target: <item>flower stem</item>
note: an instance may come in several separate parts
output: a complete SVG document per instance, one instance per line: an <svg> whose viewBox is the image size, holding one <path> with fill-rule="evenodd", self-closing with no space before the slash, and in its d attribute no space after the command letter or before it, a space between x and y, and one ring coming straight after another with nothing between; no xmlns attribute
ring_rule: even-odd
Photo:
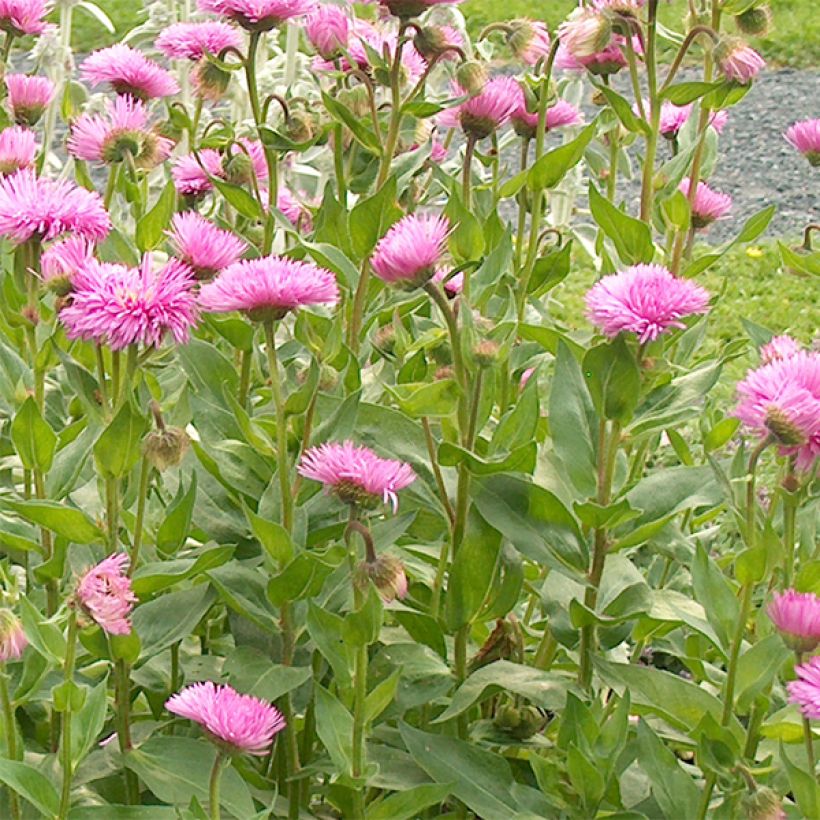
<svg viewBox="0 0 820 820"><path fill-rule="evenodd" d="M390 72L391 104L391 110L387 136L375 189L379 190L384 184L388 178L393 158L399 138L402 106L400 86L401 61L404 43L404 37L407 21L401 20L399 27L393 61ZM378 129L378 122L374 122L374 127Z"/></svg>
<svg viewBox="0 0 820 820"><path fill-rule="evenodd" d="M6 756L8 760L14 761L18 760L17 739L17 728L8 688L8 678L4 668L0 672L0 706L2 706L3 724L6 742ZM13 789L9 787L9 806L12 820L20 820L20 807L18 795Z"/></svg>
<svg viewBox="0 0 820 820"><path fill-rule="evenodd" d="M809 769L813 779L814 778L816 765L813 742L813 732L810 720L805 715L802 717L803 735ZM803 653L797 651L796 656L796 664L799 665L803 663Z"/></svg>
<svg viewBox="0 0 820 820"><path fill-rule="evenodd" d="M463 168L462 187L462 198L464 206L467 210L471 210L471 192L472 170L472 164L476 143L476 139L474 135L469 135L466 142Z"/></svg>
<svg viewBox="0 0 820 820"><path fill-rule="evenodd" d="M124 660L120 659L114 663L116 724L118 743L121 755L125 755L131 750L132 746L130 731L130 702L131 698L130 683L130 667ZM128 767L124 769L126 805L136 805L139 801L139 789L136 776Z"/></svg>
<svg viewBox="0 0 820 820"><path fill-rule="evenodd" d="M62 734L60 748L61 773L62 777L59 816L60 820L67 818L70 807L71 784L73 775L71 749L71 706L72 696L68 691L65 708L62 714ZM73 684L74 669L76 653L77 623L76 611L72 608L69 613L66 642L66 653L64 663L64 682Z"/></svg>
<svg viewBox="0 0 820 820"><path fill-rule="evenodd" d="M650 132L647 137L642 180L640 218L647 222L651 221L654 198L654 174L660 124L660 111L661 107L657 91L656 43L657 37L657 16L658 0L649 0L648 7L648 22L646 46L646 63L649 93L650 115Z"/></svg>
<svg viewBox="0 0 820 820"><path fill-rule="evenodd" d="M129 558L128 577L132 576L137 567L143 534L145 510L146 506L151 466L147 458L143 456L140 472L138 495L138 501L135 522L133 539Z"/></svg>
<svg viewBox="0 0 820 820"><path fill-rule="evenodd" d="M222 770L227 757L219 750L216 755L209 779L209 815L212 820L220 820L220 787Z"/></svg>
<svg viewBox="0 0 820 820"><path fill-rule="evenodd" d="M240 376L240 380L238 402L244 408L246 405L249 391L252 360L252 354L250 350L243 350L241 353Z"/></svg>
<svg viewBox="0 0 820 820"><path fill-rule="evenodd" d="M783 536L784 570L783 587L787 588L791 586L794 571L796 536L796 526L797 504L789 489L784 488L785 493L783 509ZM786 477L786 483L794 479L793 466L790 462L788 473Z"/></svg>

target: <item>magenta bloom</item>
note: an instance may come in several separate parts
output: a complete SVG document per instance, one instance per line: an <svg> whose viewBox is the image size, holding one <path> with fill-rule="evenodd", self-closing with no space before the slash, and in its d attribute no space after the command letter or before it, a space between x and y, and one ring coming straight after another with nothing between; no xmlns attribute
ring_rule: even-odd
<svg viewBox="0 0 820 820"><path fill-rule="evenodd" d="M227 23L219 21L207 21L196 23L176 23L166 28L160 33L155 42L156 48L169 58L196 61L201 59L207 54L217 56L225 49L230 47L238 49L243 46L243 36L239 30Z"/></svg>
<svg viewBox="0 0 820 820"><path fill-rule="evenodd" d="M117 350L135 344L159 346L167 332L179 343L185 343L198 318L196 298L192 288L195 281L191 269L181 261L173 259L155 273L152 268L150 255L145 255L139 269L92 260L81 267L74 277L71 303L60 311L59 315L70 339L82 338Z"/></svg>
<svg viewBox="0 0 820 820"><path fill-rule="evenodd" d="M816 167L820 166L820 119L816 118L797 122L790 126L785 133L785 139L795 148L806 157L812 166Z"/></svg>
<svg viewBox="0 0 820 820"><path fill-rule="evenodd" d="M172 229L167 232L170 244L175 254L192 269L197 279L208 279L224 268L234 263L242 256L248 245L243 240L231 232L219 228L196 212L189 211L175 214L171 222Z"/></svg>
<svg viewBox="0 0 820 820"><path fill-rule="evenodd" d="M108 100L105 114L84 114L73 124L67 144L69 152L79 159L113 164L125 160L128 153L138 168L150 169L168 158L173 147L172 141L158 135L149 124L150 117L145 103L130 96L119 96L113 101Z"/></svg>
<svg viewBox="0 0 820 820"><path fill-rule="evenodd" d="M653 340L670 329L686 327L681 320L688 315L707 313L709 294L690 280L677 278L663 266L652 264L638 264L616 274L603 277L586 293L587 317L592 323L600 327L605 335L613 337L624 331L636 334L642 344Z"/></svg>
<svg viewBox="0 0 820 820"><path fill-rule="evenodd" d="M448 154L448 150L442 142L434 138L431 142L430 160L436 164L442 164L447 158Z"/></svg>
<svg viewBox="0 0 820 820"><path fill-rule="evenodd" d="M508 76L492 78L477 95L471 96L462 88L454 84L452 91L453 96L459 97L468 96L465 101L439 114L439 123L446 127L455 127L460 125L464 132L475 139L481 139L487 137L497 129L506 124L518 107L521 91L517 80Z"/></svg>
<svg viewBox="0 0 820 820"><path fill-rule="evenodd" d="M143 100L166 97L178 93L179 86L171 74L140 52L127 45L121 43L94 52L81 64L81 78L95 86L106 83L118 94L127 95Z"/></svg>
<svg viewBox="0 0 820 820"><path fill-rule="evenodd" d="M798 679L787 684L789 695L789 702L797 704L805 717L809 719L820 719L820 657L814 656L806 663L794 667Z"/></svg>
<svg viewBox="0 0 820 820"><path fill-rule="evenodd" d="M241 694L228 685L216 685L208 680L190 685L168 699L165 705L169 712L191 720L203 726L210 738L231 753L248 753L254 755L264 755L272 744L274 736L286 727L285 720L279 711L267 702L252 696Z"/></svg>
<svg viewBox="0 0 820 820"><path fill-rule="evenodd" d="M36 124L53 98L55 90L53 84L48 78L21 74L8 74L5 78L8 93L7 102L15 122L20 125L32 126Z"/></svg>
<svg viewBox="0 0 820 820"><path fill-rule="evenodd" d="M0 131L0 175L7 175L29 166L34 162L39 148L35 133L27 128L19 126L13 126Z"/></svg>
<svg viewBox="0 0 820 820"><path fill-rule="evenodd" d="M324 60L332 60L341 54L342 49L347 47L351 28L350 17L340 6L329 4L322 4L307 17L305 24L305 33L310 43Z"/></svg>
<svg viewBox="0 0 820 820"><path fill-rule="evenodd" d="M308 232L312 229L312 221L310 212L296 199L290 189L285 186L280 184L277 193L277 208L298 230Z"/></svg>
<svg viewBox="0 0 820 820"><path fill-rule="evenodd" d="M79 237L69 237L69 238L53 243L43 253L40 261L41 275L44 282L48 287L59 295L66 295L72 290L74 278L79 270L93 258L94 244L86 239Z"/></svg>
<svg viewBox="0 0 820 820"><path fill-rule="evenodd" d="M583 114L574 106L565 100L559 98L546 112L545 127L547 131L555 128L579 125L583 123ZM518 135L530 139L535 138L537 132L538 118L537 112L528 111L526 97L523 90L519 85L519 97L517 106L511 118L514 129Z"/></svg>
<svg viewBox="0 0 820 820"><path fill-rule="evenodd" d="M227 267L212 281L203 286L200 295L200 304L205 310L213 312L244 311L253 321L265 321L283 318L290 311L305 306L324 304L335 305L340 297L335 277L332 273L311 263L277 256L269 256L251 260L242 260Z"/></svg>
<svg viewBox="0 0 820 820"><path fill-rule="evenodd" d="M198 8L202 11L213 12L224 16L250 31L269 31L287 20L308 14L316 8L316 0L198 0Z"/></svg>
<svg viewBox="0 0 820 820"><path fill-rule="evenodd" d="M755 50L739 39L729 39L719 44L715 50L715 55L719 69L726 79L745 84L751 82L765 65L765 61Z"/></svg>
<svg viewBox="0 0 820 820"><path fill-rule="evenodd" d="M713 190L705 182L699 181L691 213L692 225L697 229L704 229L713 222L726 216L732 206L732 196ZM684 195L689 196L691 182L688 177L680 182L679 189Z"/></svg>
<svg viewBox="0 0 820 820"><path fill-rule="evenodd" d="M20 621L12 611L3 607L0 611L0 663L4 663L10 660L18 660L29 643Z"/></svg>
<svg viewBox="0 0 820 820"><path fill-rule="evenodd" d="M774 337L766 344L760 348L761 364L767 364L778 359L787 358L797 354L803 349L799 342L789 335L780 335Z"/></svg>
<svg viewBox="0 0 820 820"><path fill-rule="evenodd" d="M448 278L448 271L442 268L437 271L433 277L434 282L441 283L446 294L451 297L455 297L461 293L463 289L464 273L460 272Z"/></svg>
<svg viewBox="0 0 820 820"><path fill-rule="evenodd" d="M719 134L721 134L725 126L728 121L729 115L728 111L724 110L718 110L713 113L708 124Z"/></svg>
<svg viewBox="0 0 820 820"><path fill-rule="evenodd" d="M214 188L209 176L224 178L224 172L222 166L222 157L216 149L204 149L199 152L200 164L194 154L190 154L180 157L174 161L171 172L177 191L180 195L198 197L209 192Z"/></svg>
<svg viewBox="0 0 820 820"><path fill-rule="evenodd" d="M798 652L807 652L813 650L820 642L820 599L812 593L800 593L793 589L789 589L782 593L775 594L767 610L768 615L788 646Z"/></svg>
<svg viewBox="0 0 820 820"><path fill-rule="evenodd" d="M47 0L0 0L0 29L15 36L34 35L42 34L48 25L44 19L51 9Z"/></svg>
<svg viewBox="0 0 820 820"><path fill-rule="evenodd" d="M137 599L132 591L130 578L125 574L129 559L123 552L108 557L90 569L81 577L77 589L77 599L84 612L89 616L106 632L113 635L128 635L132 631L129 616Z"/></svg>
<svg viewBox="0 0 820 820"><path fill-rule="evenodd" d="M19 244L33 238L47 241L68 232L93 240L103 239L110 231L111 223L100 198L97 194L78 187L66 180L56 181L36 176L33 169L28 167L0 180L0 234Z"/></svg>
<svg viewBox="0 0 820 820"><path fill-rule="evenodd" d="M444 216L411 214L402 218L389 229L376 245L371 260L371 265L375 274L384 281L393 284L401 284L411 288L423 285L434 275L436 267L444 253L449 230L449 222Z"/></svg>
<svg viewBox="0 0 820 820"><path fill-rule="evenodd" d="M519 20L512 23L512 32L510 36L510 45L515 56L528 65L534 65L549 54L551 43L548 29L544 23L528 20Z"/></svg>
<svg viewBox="0 0 820 820"><path fill-rule="evenodd" d="M371 509L382 503L391 503L395 513L398 505L397 492L411 484L417 478L411 467L405 463L397 460L382 459L367 447L355 445L351 440L341 442L329 442L309 449L303 455L297 469L302 476L323 483L326 489L336 494L342 502Z"/></svg>

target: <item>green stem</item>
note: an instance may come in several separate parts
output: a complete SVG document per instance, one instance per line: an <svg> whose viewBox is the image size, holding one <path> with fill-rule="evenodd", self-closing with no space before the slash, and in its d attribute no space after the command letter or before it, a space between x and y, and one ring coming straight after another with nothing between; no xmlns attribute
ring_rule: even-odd
<svg viewBox="0 0 820 820"><path fill-rule="evenodd" d="M354 661L354 698L352 748L352 775L355 780L363 777L366 763L365 757L365 710L367 691L368 657L368 647L365 645L357 649Z"/></svg>
<svg viewBox="0 0 820 820"><path fill-rule="evenodd" d="M115 681L115 696L116 728L119 748L122 755L126 755L132 748L132 744L130 732L130 702L131 698L130 681L130 666L122 659L115 661L114 671ZM124 769L126 805L136 805L139 801L139 790L136 776L128 767Z"/></svg>
<svg viewBox="0 0 820 820"><path fill-rule="evenodd" d="M361 339L360 340L364 310L370 278L370 267L369 260L364 260L361 272L354 296L348 333L348 345L355 355L358 355Z"/></svg>
<svg viewBox="0 0 820 820"><path fill-rule="evenodd" d="M789 495L784 497L783 514L783 540L784 562L784 577L783 584L784 588L789 588L792 584L792 579L794 571L796 535L796 522L797 506L794 499ZM787 476L793 477L791 470Z"/></svg>
<svg viewBox="0 0 820 820"><path fill-rule="evenodd" d="M105 366L103 350L101 346L97 344L95 347L95 354L97 369L98 385L100 396L100 400L103 411L104 418L108 419L110 416L110 409L107 386Z"/></svg>
<svg viewBox="0 0 820 820"><path fill-rule="evenodd" d="M760 442L750 455L747 471L746 503L745 510L746 536L746 544L749 549L754 548L756 540L756 515L757 505L755 496L756 478L756 470L760 457L764 451L771 443L771 437L767 437Z"/></svg>
<svg viewBox="0 0 820 820"><path fill-rule="evenodd" d="M607 178L607 196L610 201L614 203L616 195L619 151L619 126L617 126L608 133L609 141L609 175Z"/></svg>
<svg viewBox="0 0 820 820"><path fill-rule="evenodd" d="M341 124L337 124L334 129L333 135L334 151L334 165L337 187L337 192L339 203L343 209L347 209L347 188L345 180L344 155L344 151L343 128Z"/></svg>
<svg viewBox="0 0 820 820"><path fill-rule="evenodd" d="M60 820L67 818L70 807L71 784L73 775L71 748L71 704L72 698L69 692L62 716L62 735L60 749L61 773L61 795L59 809L59 816ZM66 641L66 653L64 663L64 681L68 684L73 682L76 653L77 621L76 611L72 608L69 613Z"/></svg>
<svg viewBox="0 0 820 820"><path fill-rule="evenodd" d="M438 461L436 447L429 420L425 415L421 419L425 437L425 441L431 465L440 499L445 510L451 525L454 522L455 514L449 499L441 470Z"/></svg>
<svg viewBox="0 0 820 820"><path fill-rule="evenodd" d="M104 195L103 203L106 210L109 209L115 192L119 174L119 169L120 167L118 163L114 163L110 167Z"/></svg>
<svg viewBox="0 0 820 820"><path fill-rule="evenodd" d="M209 781L209 815L212 820L220 820L220 786L223 767L226 760L225 754L218 750L211 771Z"/></svg>
<svg viewBox="0 0 820 820"><path fill-rule="evenodd" d="M8 679L5 669L0 669L0 703L2 707L3 725L6 741L6 756L9 761L18 761L17 736L17 728L8 688ZM13 789L9 787L9 807L13 820L20 820L20 807L18 795Z"/></svg>
<svg viewBox="0 0 820 820"><path fill-rule="evenodd" d="M516 269L520 269L522 264L523 258L524 236L526 231L527 203L528 198L526 188L526 186L523 186L517 197L518 205L518 216L515 247L515 261ZM528 162L530 139L522 137L519 170L522 172L527 168Z"/></svg>
<svg viewBox="0 0 820 820"><path fill-rule="evenodd" d="M391 111L387 136L384 146L382 158L378 176L375 187L377 192L387 181L398 141L400 130L402 103L400 90L401 60L404 43L404 38L407 22L402 20L399 27L393 61L390 72L391 104ZM378 122L374 122L374 127L378 129Z"/></svg>
<svg viewBox="0 0 820 820"><path fill-rule="evenodd" d="M476 139L473 135L469 135L466 142L464 162L463 167L462 190L462 198L464 205L467 210L471 210L471 196L472 164L476 143ZM465 274L465 283L467 278Z"/></svg>
<svg viewBox="0 0 820 820"><path fill-rule="evenodd" d="M151 466L147 458L143 456L140 472L138 495L138 502L135 521L133 538L128 569L128 576L132 576L137 567L138 563L143 534L145 510L146 506Z"/></svg>
<svg viewBox="0 0 820 820"><path fill-rule="evenodd" d="M753 584L745 584L741 590L741 598L740 611L737 619L735 631L730 649L730 653L728 661L727 672L723 695L724 707L722 717L722 725L727 726L731 720L734 704L734 696L737 673L737 666L750 609L753 589Z"/></svg>
<svg viewBox="0 0 820 820"><path fill-rule="evenodd" d="M246 407L249 392L251 371L252 359L252 351L244 349L241 353L240 378L239 393L238 400L241 407Z"/></svg>
<svg viewBox="0 0 820 820"><path fill-rule="evenodd" d="M116 553L118 543L119 513L119 481L115 478L105 478L106 507L107 545L108 555Z"/></svg>
<svg viewBox="0 0 820 820"><path fill-rule="evenodd" d="M647 139L643 171L641 198L640 218L648 223L651 219L654 197L654 174L658 140L661 108L657 90L656 42L657 38L657 16L658 0L649 0L648 7L648 21L645 56L649 91L650 117L650 132Z"/></svg>

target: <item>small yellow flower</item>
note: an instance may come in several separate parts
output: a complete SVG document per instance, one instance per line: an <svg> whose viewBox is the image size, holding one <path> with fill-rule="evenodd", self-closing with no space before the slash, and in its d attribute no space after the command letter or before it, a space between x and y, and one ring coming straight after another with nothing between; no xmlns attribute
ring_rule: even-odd
<svg viewBox="0 0 820 820"><path fill-rule="evenodd" d="M746 248L746 253L749 257L754 259L758 259L763 257L764 253L763 249L758 246L750 246Z"/></svg>

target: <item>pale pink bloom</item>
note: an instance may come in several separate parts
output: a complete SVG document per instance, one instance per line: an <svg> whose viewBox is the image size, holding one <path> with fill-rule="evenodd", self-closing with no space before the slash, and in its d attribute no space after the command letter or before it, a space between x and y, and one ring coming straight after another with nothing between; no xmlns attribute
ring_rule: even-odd
<svg viewBox="0 0 820 820"><path fill-rule="evenodd" d="M308 16L305 22L305 33L311 44L321 57L327 60L332 60L341 54L341 50L347 47L351 28L350 16L340 6L333 4L322 4Z"/></svg>
<svg viewBox="0 0 820 820"><path fill-rule="evenodd" d="M285 719L277 709L269 703L253 696L241 694L228 685L216 685L209 680L190 685L168 699L164 705L169 712L199 723L209 736L220 745L227 745L233 753L247 753L260 756L265 754L273 742L274 736L286 726Z"/></svg>
<svg viewBox="0 0 820 820"><path fill-rule="evenodd" d="M417 478L410 465L397 460L383 459L366 446L357 445L349 440L342 442L330 442L308 449L303 455L297 468L300 475L323 483L328 491L335 493L343 502L373 508L379 503L391 503L395 513L398 505L398 491L410 485Z"/></svg>
<svg viewBox="0 0 820 820"><path fill-rule="evenodd" d="M225 49L230 47L238 49L242 47L244 38L239 30L227 23L219 21L205 21L207 22L189 23L182 22L173 24L162 31L155 41L156 48L169 58L196 61L208 54L217 56Z"/></svg>
<svg viewBox="0 0 820 820"><path fill-rule="evenodd" d="M392 226L376 245L371 260L371 265L375 274L384 281L393 284L402 284L412 287L421 286L434 275L436 266L443 256L450 227L446 217L431 214L425 215L412 214L402 218Z"/></svg>
<svg viewBox="0 0 820 820"><path fill-rule="evenodd" d="M582 71L586 70L595 75L608 75L616 73L629 64L625 53L626 39L620 35L614 35L610 43L602 49L588 56L580 57L573 56L562 44L558 48L554 65L556 69L576 71ZM633 37L633 49L637 55L643 54L639 38Z"/></svg>
<svg viewBox="0 0 820 820"><path fill-rule="evenodd" d="M442 112L439 116L439 124L446 127L455 127L460 125L464 132L476 139L487 137L497 129L506 124L518 107L521 91L518 81L511 76L492 78L477 95L471 96L457 84L453 84L451 93L455 97L468 97L463 102Z"/></svg>
<svg viewBox="0 0 820 820"><path fill-rule="evenodd" d="M27 128L20 126L13 126L0 131L0 175L6 175L31 165L35 160L39 147L35 133Z"/></svg>
<svg viewBox="0 0 820 820"><path fill-rule="evenodd" d="M709 125L720 135L728 121L729 115L728 111L724 110L718 110L713 113L709 121Z"/></svg>
<svg viewBox="0 0 820 820"><path fill-rule="evenodd" d="M584 120L582 112L565 100L559 98L554 104L547 109L546 114L545 127L547 131L560 127L576 126L582 124ZM518 104L511 118L512 124L517 134L530 140L536 136L538 123L538 113L529 111L527 107L527 101L523 90L519 85L519 95Z"/></svg>
<svg viewBox="0 0 820 820"><path fill-rule="evenodd" d="M692 224L696 229L704 229L713 222L726 216L731 209L733 201L731 196L711 189L705 182L699 181L697 188L691 214ZM689 196L691 182L689 178L684 178L679 185L679 189L685 196Z"/></svg>
<svg viewBox="0 0 820 820"><path fill-rule="evenodd" d="M532 367L525 369L521 375L519 383L519 391L523 391L526 386L533 375L536 371L536 367Z"/></svg>
<svg viewBox="0 0 820 820"><path fill-rule="evenodd" d="M441 141L433 138L431 145L430 160L434 163L439 164L447 160L448 150Z"/></svg>
<svg viewBox="0 0 820 820"><path fill-rule="evenodd" d="M586 293L587 318L609 337L614 337L623 332L629 332L637 335L641 343L653 340L670 329L686 327L681 320L688 315L707 313L709 294L701 287L690 280L677 278L663 266L652 264L638 264L616 274L603 277Z"/></svg>
<svg viewBox="0 0 820 820"><path fill-rule="evenodd" d="M767 610L769 617L788 645L797 652L806 652L813 650L820 642L820 599L814 593L800 593L793 589L789 589L782 593L775 594Z"/></svg>
<svg viewBox="0 0 820 820"><path fill-rule="evenodd" d="M806 157L812 166L820 166L820 119L816 118L797 122L790 126L785 133L785 139L795 148Z"/></svg>
<svg viewBox="0 0 820 820"><path fill-rule="evenodd" d="M176 81L170 73L138 51L125 44L119 43L92 53L82 64L80 68L81 78L95 86L106 83L118 94L128 95L144 100L170 96L180 91Z"/></svg>
<svg viewBox="0 0 820 820"><path fill-rule="evenodd" d="M237 23L247 30L260 32L271 30L289 19L309 14L316 8L316 0L198 0L198 8L202 11L217 13Z"/></svg>
<svg viewBox="0 0 820 820"><path fill-rule="evenodd" d="M43 280L49 287L60 295L65 295L71 291L73 280L79 270L93 258L94 248L94 243L80 237L70 237L51 244L43 253L40 262L40 272Z"/></svg>
<svg viewBox="0 0 820 820"><path fill-rule="evenodd" d="M247 248L245 241L228 230L222 230L193 210L175 214L171 223L171 230L166 232L174 254L192 269L197 279L207 279L239 259Z"/></svg>
<svg viewBox="0 0 820 820"><path fill-rule="evenodd" d="M549 32L544 23L530 20L520 20L511 22L512 30L509 41L514 55L528 65L534 65L549 54L551 43Z"/></svg>
<svg viewBox="0 0 820 820"><path fill-rule="evenodd" d="M796 464L799 470L809 470L820 452L820 352L799 351L790 356L773 360L749 372L736 387L739 401L734 414L744 425L761 438L773 437L780 446L780 453L784 455L796 455Z"/></svg>
<svg viewBox="0 0 820 820"><path fill-rule="evenodd" d="M590 57L604 50L610 43L612 36L612 29L611 24L607 16L594 8L586 7L578 7L572 11L566 20L559 25L558 36L561 44L571 56L579 60Z"/></svg>
<svg viewBox="0 0 820 820"><path fill-rule="evenodd" d="M44 19L51 9L47 0L0 0L0 29L17 36L42 34L48 26Z"/></svg>
<svg viewBox="0 0 820 820"><path fill-rule="evenodd" d="M725 78L745 85L752 81L766 64L762 57L755 50L739 39L731 39L723 42L716 47L715 54L719 69Z"/></svg>
<svg viewBox="0 0 820 820"><path fill-rule="evenodd" d="M119 553L108 557L98 564L86 571L80 580L77 589L77 599L84 612L89 616L106 632L113 635L127 635L131 633L130 614L137 599L132 590L130 578L125 574L129 559L125 553Z"/></svg>
<svg viewBox="0 0 820 820"><path fill-rule="evenodd" d="M784 334L774 337L767 343L760 348L761 364L767 364L775 360L780 359L787 358L798 353L803 349L800 343L792 337Z"/></svg>
<svg viewBox="0 0 820 820"><path fill-rule="evenodd" d="M74 276L71 303L60 311L59 316L70 339L82 338L117 350L136 344L158 347L169 332L177 343L185 343L199 317L193 286L195 280L191 269L181 261L173 259L157 271L153 271L150 255L145 255L139 268L90 260Z"/></svg>
<svg viewBox="0 0 820 820"><path fill-rule="evenodd" d="M207 311L218 312L245 311L252 320L268 320L281 319L290 311L300 307L322 304L335 305L339 298L339 291L334 274L309 262L293 260L285 257L268 256L250 260L241 260L226 268L212 281L203 286L200 295L200 304Z"/></svg>
<svg viewBox="0 0 820 820"><path fill-rule="evenodd" d="M67 147L71 154L81 160L111 164L124 161L129 153L136 166L145 169L152 168L169 157L174 145L169 139L159 136L150 123L150 117L144 102L131 96L119 96L113 100L107 100L105 114L83 114L72 125Z"/></svg>
<svg viewBox="0 0 820 820"><path fill-rule="evenodd" d="M787 687L789 694L789 702L798 705L803 715L810 720L820 719L820 656L814 656L806 663L795 666L795 673L799 676L797 680L788 682Z"/></svg>
<svg viewBox="0 0 820 820"><path fill-rule="evenodd" d="M668 101L664 101L661 106L660 121L660 133L665 137L669 139L676 137L679 132L689 118L693 109L692 104L678 106ZM645 102L647 114L649 116L648 100Z"/></svg>
<svg viewBox="0 0 820 820"><path fill-rule="evenodd" d="M45 241L56 238L64 233L70 233L93 240L103 239L110 230L112 224L99 196L66 180L57 181L37 176L32 168L26 168L0 180L0 234L18 244L34 239Z"/></svg>
<svg viewBox="0 0 820 820"><path fill-rule="evenodd" d="M44 77L21 74L6 74L5 79L8 92L7 100L12 116L17 124L32 126L36 124L53 98L55 91L54 85L48 78Z"/></svg>
<svg viewBox="0 0 820 820"><path fill-rule="evenodd" d="M18 660L29 643L20 621L12 611L3 607L0 611L0 663L4 663L10 660Z"/></svg>
<svg viewBox="0 0 820 820"><path fill-rule="evenodd" d="M174 183L178 193L183 196L201 196L209 192L214 188L210 177L223 178L222 156L216 149L206 149L199 151L199 163L195 154L185 155L174 160L171 172Z"/></svg>
<svg viewBox="0 0 820 820"><path fill-rule="evenodd" d="M309 232L312 228L312 221L310 213L295 197L290 189L285 186L280 184L277 193L277 208L299 231Z"/></svg>
<svg viewBox="0 0 820 820"><path fill-rule="evenodd" d="M463 271L449 277L449 271L443 268L436 272L432 279L434 282L441 283L445 293L449 296L454 297L460 294L463 289L464 275Z"/></svg>

